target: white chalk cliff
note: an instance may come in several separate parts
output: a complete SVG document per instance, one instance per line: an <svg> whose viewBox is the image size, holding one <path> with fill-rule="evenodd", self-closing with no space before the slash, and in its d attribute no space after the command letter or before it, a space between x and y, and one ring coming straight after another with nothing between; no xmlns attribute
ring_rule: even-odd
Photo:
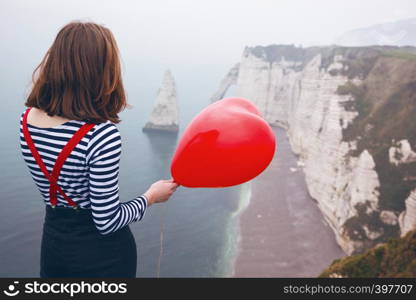
<svg viewBox="0 0 416 300"><path fill-rule="evenodd" d="M235 83L237 96L249 99L255 103L267 121L272 125L277 125L286 129L294 152L298 154L304 171L309 193L316 200L325 218L335 233L338 242L347 254L361 251L378 241L384 233L384 228L354 221L356 217L375 218L387 226L397 226L397 212L379 209L380 183L374 158L367 149L358 149L356 140L346 141L343 135L344 130L360 115L356 110L348 108L348 104L354 101L353 95L338 93L339 87L351 83L358 86L362 83L362 76L351 76L344 56L333 51L331 56L319 49L304 50L290 46L249 47L245 49L237 70L233 69L222 81L220 88L213 96L212 101L221 99L231 84ZM416 191L412 199L406 201L413 211L402 217L403 223L409 224L416 219ZM405 145L404 156L414 158ZM359 153L351 155L354 151Z"/></svg>
<svg viewBox="0 0 416 300"><path fill-rule="evenodd" d="M171 73L168 69L164 75L164 76L161 88L160 87L158 91L154 107L148 121L142 130L146 131L156 131L177 132L179 129L179 111L177 99L177 95L175 82Z"/></svg>
<svg viewBox="0 0 416 300"><path fill-rule="evenodd" d="M408 164L416 162L416 152L413 151L411 146L408 140L402 140L393 145L389 150L389 159L391 163L397 166L404 164ZM403 236L411 230L416 228L416 189L414 189L409 196L405 201L405 210L401 213L399 217L399 221L401 232L401 236Z"/></svg>
<svg viewBox="0 0 416 300"><path fill-rule="evenodd" d="M225 95L229 87L236 84L238 76L239 64L236 64L235 66L230 69L230 70L221 82L219 87L215 93L211 98L211 102L214 102L218 100L218 99L222 99Z"/></svg>
<svg viewBox="0 0 416 300"><path fill-rule="evenodd" d="M396 145L392 146L389 150L389 157L390 163L391 163L397 166L398 165L408 163L416 162L416 152L412 151L411 145L410 144L408 140L400 140Z"/></svg>
<svg viewBox="0 0 416 300"><path fill-rule="evenodd" d="M416 189L414 189L406 200L405 203L406 205L406 209L400 214L399 219L400 226L401 230L401 236L403 236L410 231L415 229L416 227Z"/></svg>

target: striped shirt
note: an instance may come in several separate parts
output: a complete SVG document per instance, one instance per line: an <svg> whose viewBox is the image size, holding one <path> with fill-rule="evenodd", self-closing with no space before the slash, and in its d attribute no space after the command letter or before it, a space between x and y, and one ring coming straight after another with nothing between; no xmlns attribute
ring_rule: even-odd
<svg viewBox="0 0 416 300"><path fill-rule="evenodd" d="M121 150L121 138L118 129L114 123L108 121L96 125L85 135L66 160L62 168L57 182L64 192L70 198L82 209L91 209L94 223L99 232L104 235L111 233L131 223L143 219L147 206L147 199L143 195L122 204L119 199L119 165ZM72 120L58 126L47 128L42 128L27 124L32 139L47 169L51 172L59 153L74 134L86 122ZM23 113L20 119L20 138L21 150L30 172L43 198L46 205L51 205L49 201L49 183L34 159L24 138L22 125ZM56 206L70 207L61 194L57 193L58 202Z"/></svg>

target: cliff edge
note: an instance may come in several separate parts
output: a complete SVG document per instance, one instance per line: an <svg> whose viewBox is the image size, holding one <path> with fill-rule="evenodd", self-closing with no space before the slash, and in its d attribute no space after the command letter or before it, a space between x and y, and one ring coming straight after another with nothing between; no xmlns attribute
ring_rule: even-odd
<svg viewBox="0 0 416 300"><path fill-rule="evenodd" d="M416 47L377 46L371 47L340 47L336 46L301 48L290 45L245 47L241 60L222 81L219 89L214 95L212 101L218 100L215 96L224 94L231 85L236 84L236 96L252 100L259 108L263 116L271 125L284 127L287 131L292 149L299 157L304 172L309 193L315 199L327 222L333 230L339 244L347 254L359 253L399 235L404 235L416 225Z"/></svg>

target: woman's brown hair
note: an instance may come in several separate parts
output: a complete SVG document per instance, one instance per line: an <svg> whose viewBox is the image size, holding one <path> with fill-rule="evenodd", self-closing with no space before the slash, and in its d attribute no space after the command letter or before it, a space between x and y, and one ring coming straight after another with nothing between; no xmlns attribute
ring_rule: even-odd
<svg viewBox="0 0 416 300"><path fill-rule="evenodd" d="M117 114L127 106L125 93L122 81L118 47L110 30L103 26L93 23L72 22L63 27L57 35L52 45L39 65L33 73L33 86L25 104L29 107L34 107L44 110L50 117L55 115L74 120L80 120L99 123L109 120L115 123L121 122Z"/></svg>

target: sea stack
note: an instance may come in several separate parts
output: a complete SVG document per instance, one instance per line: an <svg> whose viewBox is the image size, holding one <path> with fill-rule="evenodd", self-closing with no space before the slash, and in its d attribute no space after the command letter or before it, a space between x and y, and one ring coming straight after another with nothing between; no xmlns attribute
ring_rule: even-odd
<svg viewBox="0 0 416 300"><path fill-rule="evenodd" d="M170 71L168 69L164 75L164 76L161 88L159 88L156 99L154 108L150 116L149 120L144 127L142 131L151 131L166 132L177 133L179 129L178 107L177 98L176 88L174 79Z"/></svg>

